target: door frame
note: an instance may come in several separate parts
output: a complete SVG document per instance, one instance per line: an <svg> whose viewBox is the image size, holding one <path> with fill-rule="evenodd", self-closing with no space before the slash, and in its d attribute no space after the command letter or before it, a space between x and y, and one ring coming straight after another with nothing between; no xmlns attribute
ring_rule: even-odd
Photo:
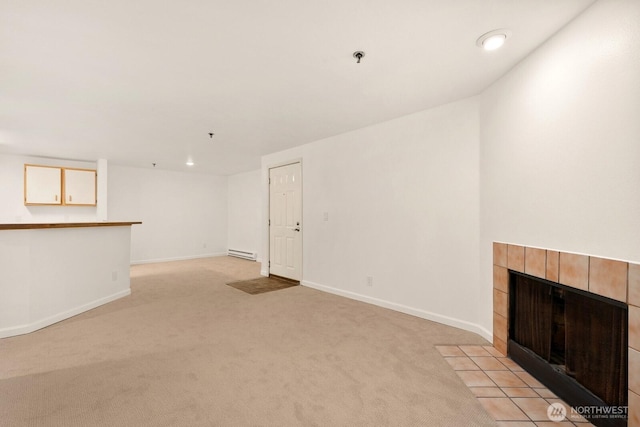
<svg viewBox="0 0 640 427"><path fill-rule="evenodd" d="M261 275L269 277L270 273L270 262L271 252L270 236L271 188L269 181L270 177L270 170L277 168L294 164L300 164L300 209L302 221L302 228L300 234L300 283L302 283L303 275L303 256L304 252L303 245L304 228L305 224L303 206L304 183L303 158L296 158L284 161L272 163L266 166L265 177L266 193L266 204L262 205L266 207L265 217L266 217L265 225L266 229L266 245L264 245L266 257L261 269Z"/></svg>

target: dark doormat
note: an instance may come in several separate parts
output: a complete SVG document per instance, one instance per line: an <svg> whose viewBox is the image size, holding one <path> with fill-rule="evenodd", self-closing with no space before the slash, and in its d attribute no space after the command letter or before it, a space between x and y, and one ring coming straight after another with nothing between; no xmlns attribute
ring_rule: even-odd
<svg viewBox="0 0 640 427"><path fill-rule="evenodd" d="M275 276L268 277L263 277L249 280L227 283L227 285L253 295L279 290L299 285L300 282Z"/></svg>

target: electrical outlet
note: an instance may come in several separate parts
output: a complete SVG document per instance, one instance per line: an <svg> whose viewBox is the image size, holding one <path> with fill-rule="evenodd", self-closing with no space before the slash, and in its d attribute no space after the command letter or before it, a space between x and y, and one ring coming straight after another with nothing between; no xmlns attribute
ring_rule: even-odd
<svg viewBox="0 0 640 427"><path fill-rule="evenodd" d="M324 212L323 215L323 219L324 221L328 221L329 219L329 214L328 212Z"/></svg>
<svg viewBox="0 0 640 427"><path fill-rule="evenodd" d="M207 248L207 243L203 243L202 247L205 248Z"/></svg>
<svg viewBox="0 0 640 427"><path fill-rule="evenodd" d="M118 277L118 275L117 271L112 271L112 281L117 281Z"/></svg>
<svg viewBox="0 0 640 427"><path fill-rule="evenodd" d="M373 277L371 276L367 276L366 279L366 283L367 287L372 287L373 285Z"/></svg>

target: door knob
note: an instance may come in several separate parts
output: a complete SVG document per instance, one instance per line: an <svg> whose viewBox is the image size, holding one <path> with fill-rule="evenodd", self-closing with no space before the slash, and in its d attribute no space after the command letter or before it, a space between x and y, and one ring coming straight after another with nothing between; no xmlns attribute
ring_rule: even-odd
<svg viewBox="0 0 640 427"><path fill-rule="evenodd" d="M294 230L294 231L299 232L300 230L299 226L298 228L297 226Z"/></svg>

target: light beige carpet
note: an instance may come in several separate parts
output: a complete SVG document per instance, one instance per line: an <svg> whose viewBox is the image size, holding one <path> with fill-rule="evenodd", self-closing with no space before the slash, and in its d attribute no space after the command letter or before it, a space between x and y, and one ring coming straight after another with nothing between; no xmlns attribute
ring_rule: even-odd
<svg viewBox="0 0 640 427"><path fill-rule="evenodd" d="M259 275L259 264L234 258L216 258L132 266L132 295L28 335L0 340L0 426L475 426L496 425L433 346L439 344L487 344L482 338L468 332L300 286L255 297L224 285L230 281L250 279Z"/></svg>

